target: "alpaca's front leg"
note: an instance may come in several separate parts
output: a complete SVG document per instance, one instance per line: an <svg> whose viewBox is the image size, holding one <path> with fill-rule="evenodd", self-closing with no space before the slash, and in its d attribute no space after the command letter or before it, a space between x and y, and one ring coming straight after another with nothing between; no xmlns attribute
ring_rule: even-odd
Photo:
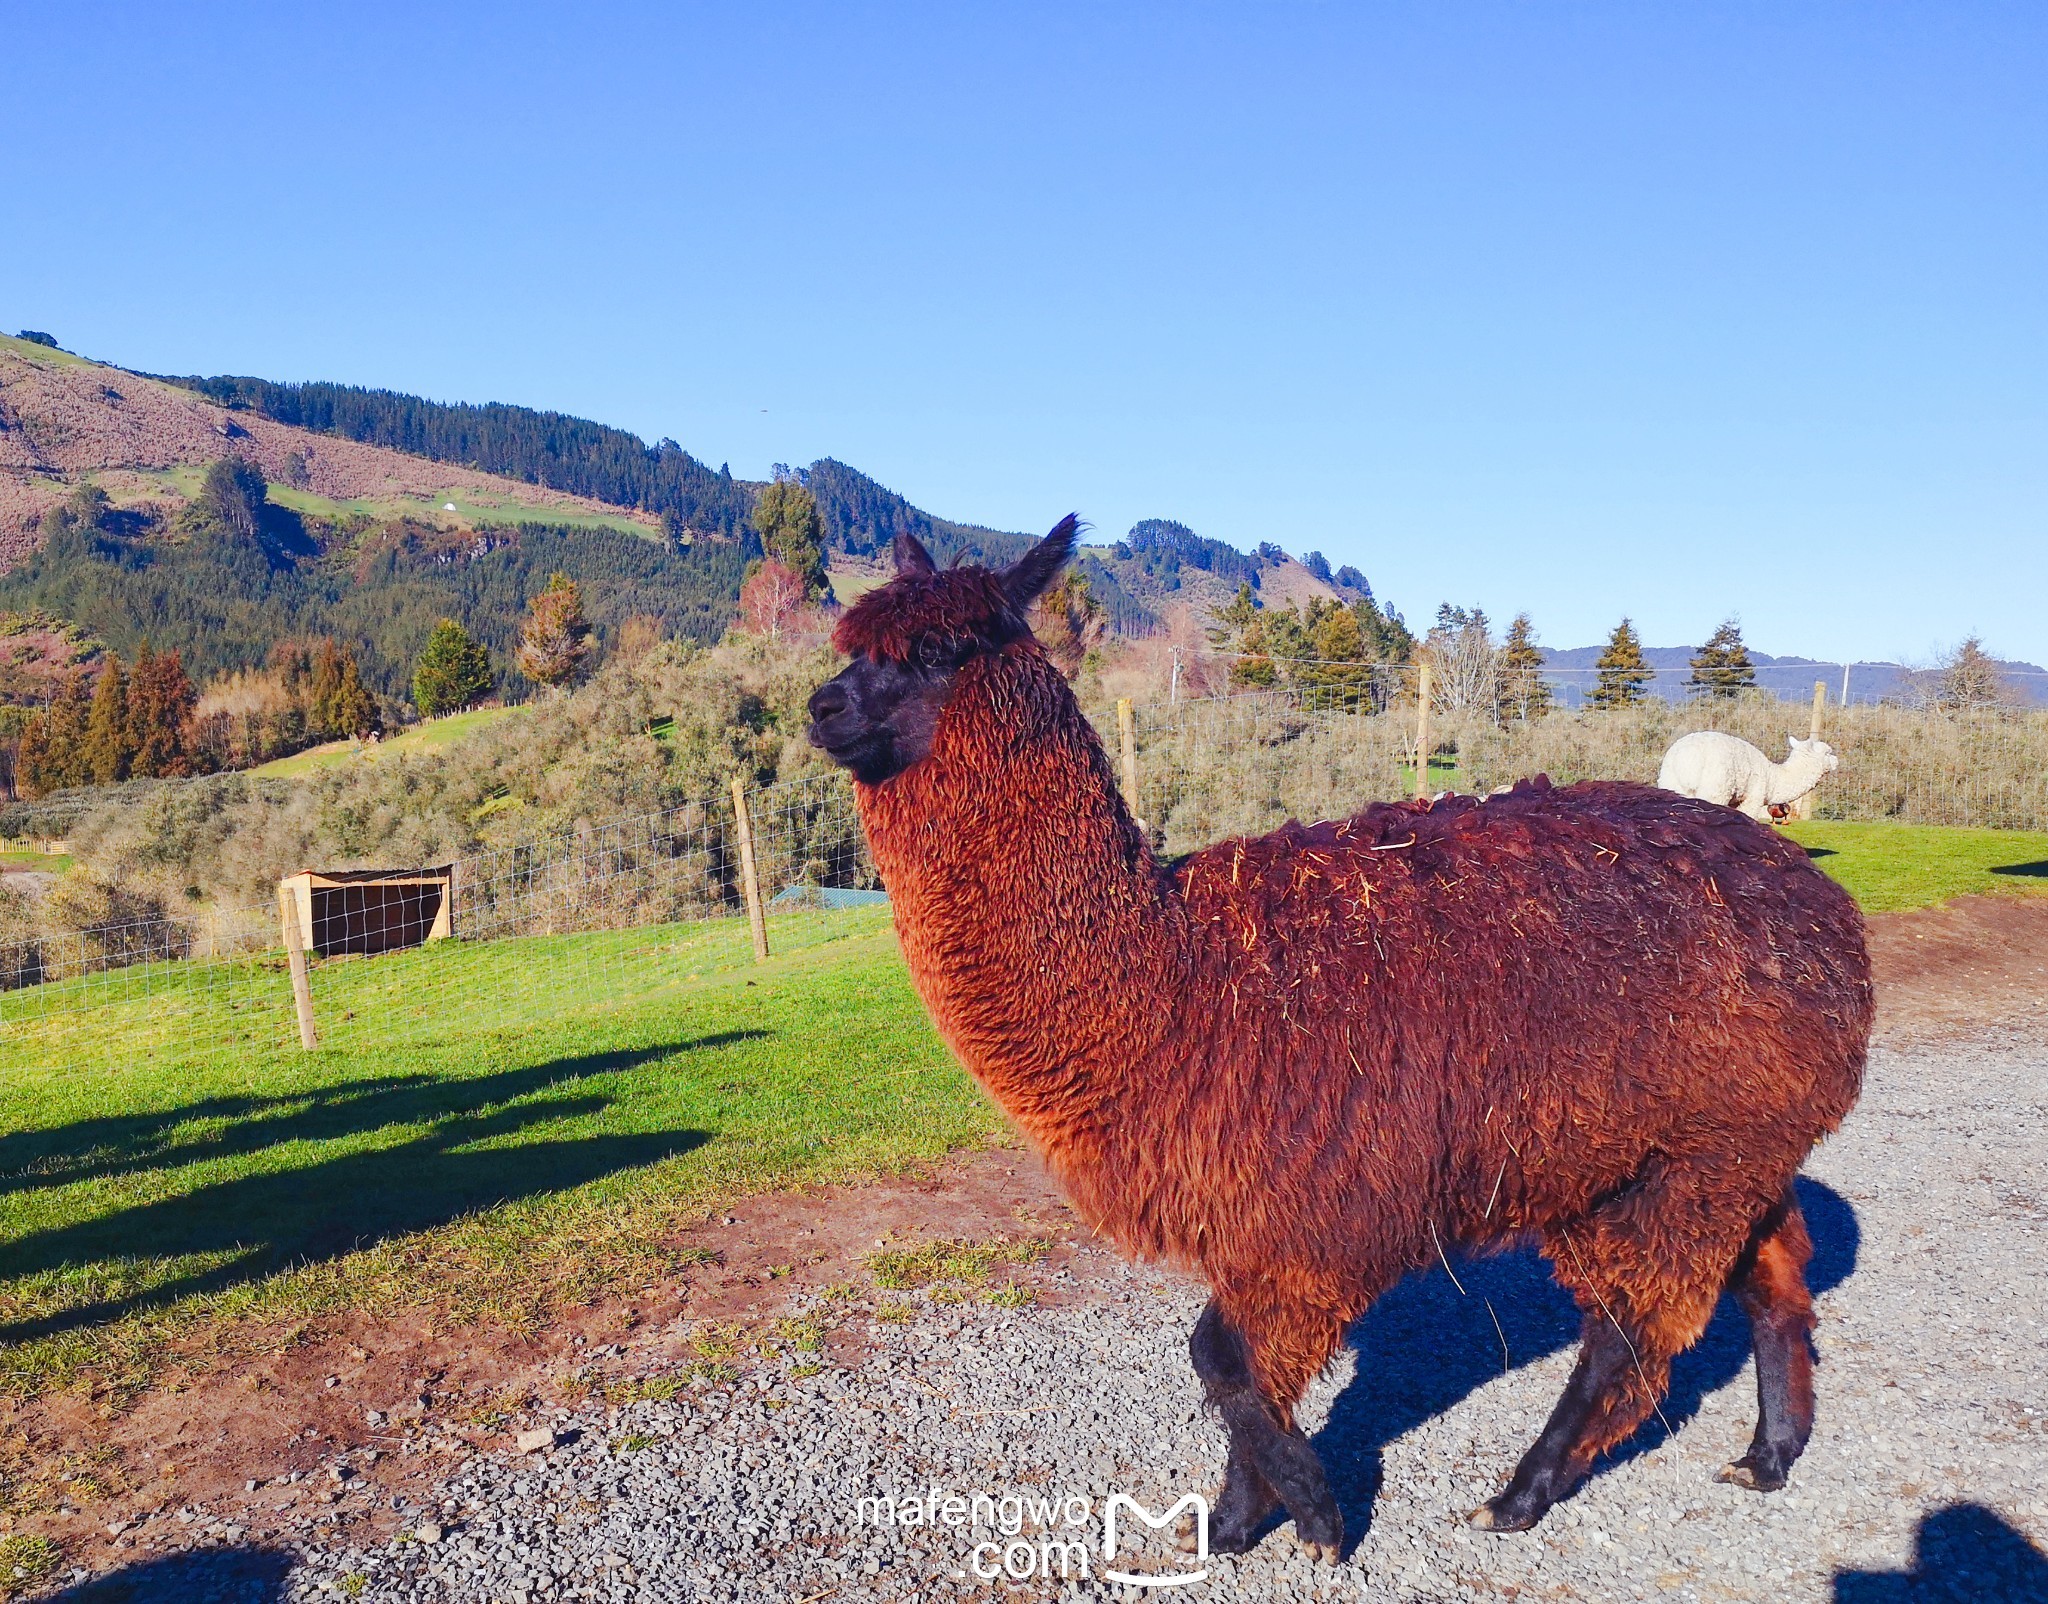
<svg viewBox="0 0 2048 1604"><path fill-rule="evenodd" d="M1312 1557L1336 1561L1342 1549L1343 1523L1319 1459L1298 1428L1256 1385L1243 1337L1226 1322L1213 1299L1205 1308L1190 1338L1190 1356L1210 1402L1218 1408L1230 1438L1225 1480L1216 1497L1210 1531L1210 1548L1223 1553L1244 1552L1253 1546L1260 1525L1283 1502L1295 1521L1297 1536Z"/></svg>

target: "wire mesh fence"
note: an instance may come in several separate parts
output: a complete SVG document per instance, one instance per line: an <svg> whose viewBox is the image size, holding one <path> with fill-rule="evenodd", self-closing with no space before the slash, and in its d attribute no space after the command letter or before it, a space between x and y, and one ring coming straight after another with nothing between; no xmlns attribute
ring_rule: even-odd
<svg viewBox="0 0 2048 1604"><path fill-rule="evenodd" d="M62 1067L125 1058L281 1050L300 1041L289 940L304 947L304 982L318 1040L329 1045L395 1045L489 1024L489 1001L514 988L508 1022L640 998L753 959L735 803L729 798L573 828L423 872L296 876L277 905L219 909L184 917L111 922L80 931L0 942L0 1065ZM882 900L845 779L833 774L754 790L744 795L763 924L772 952L790 952L876 925L860 909Z"/></svg>
<svg viewBox="0 0 2048 1604"><path fill-rule="evenodd" d="M1415 795L1419 727L1414 678L1377 669L1353 683L1310 684L1225 697L1143 705L1133 709L1138 812L1172 854L1196 849L1231 835L1264 831L1285 820L1342 817L1371 802ZM1995 709L1953 713L1858 705L1824 709L1819 731L1838 754L1839 766L1811 795L1812 818L2048 831L2048 713ZM1782 760L1788 736L1809 734L1809 710L1765 694L1518 719L1433 703L1428 724L1427 789L1484 793L1541 772L1561 784L1586 779L1655 780L1663 754L1679 736L1701 728L1726 730ZM1112 752L1120 738L1112 713L1101 713L1097 723Z"/></svg>

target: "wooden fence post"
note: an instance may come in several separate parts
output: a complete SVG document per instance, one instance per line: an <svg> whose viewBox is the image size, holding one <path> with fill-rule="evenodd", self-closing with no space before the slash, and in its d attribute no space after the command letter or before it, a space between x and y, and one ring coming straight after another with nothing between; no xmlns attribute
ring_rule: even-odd
<svg viewBox="0 0 2048 1604"><path fill-rule="evenodd" d="M319 1046L310 988L305 936L300 918L296 888L288 884L280 886L280 903L282 938L286 949L299 1033L302 1049L311 1051Z"/></svg>
<svg viewBox="0 0 2048 1604"><path fill-rule="evenodd" d="M1820 738L1823 711L1826 703L1826 681L1816 679L1812 704L1809 739ZM1813 805L1813 792L1809 791L1793 803L1790 809L1791 817L1805 819L1811 816Z"/></svg>
<svg viewBox="0 0 2048 1604"><path fill-rule="evenodd" d="M731 783L739 847L742 885L747 908L756 963L766 961L769 956L765 917L753 846L750 821L742 778L735 773Z"/></svg>
<svg viewBox="0 0 2048 1604"><path fill-rule="evenodd" d="M1127 807L1135 820L1139 816L1139 797L1135 747L1135 719L1133 705L1129 698L1121 698L1116 702L1120 741L1122 788Z"/></svg>
<svg viewBox="0 0 2048 1604"><path fill-rule="evenodd" d="M1429 741L1430 707L1433 690L1431 668L1426 662L1419 665L1416 740L1417 757L1415 779L1415 795L1417 799L1426 799L1432 794L1429 787Z"/></svg>

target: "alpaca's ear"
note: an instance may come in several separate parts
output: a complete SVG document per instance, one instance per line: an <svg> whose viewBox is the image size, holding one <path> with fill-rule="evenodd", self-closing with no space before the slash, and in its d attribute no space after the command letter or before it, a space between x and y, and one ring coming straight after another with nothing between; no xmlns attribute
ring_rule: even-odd
<svg viewBox="0 0 2048 1604"><path fill-rule="evenodd" d="M1003 574L1003 585L1012 602L1021 609L1026 608L1053 582L1071 558L1080 527L1076 514L1069 514Z"/></svg>
<svg viewBox="0 0 2048 1604"><path fill-rule="evenodd" d="M899 574L912 573L928 574L935 571L935 564L927 549L912 535L907 532L899 532L893 539L893 553L896 570Z"/></svg>

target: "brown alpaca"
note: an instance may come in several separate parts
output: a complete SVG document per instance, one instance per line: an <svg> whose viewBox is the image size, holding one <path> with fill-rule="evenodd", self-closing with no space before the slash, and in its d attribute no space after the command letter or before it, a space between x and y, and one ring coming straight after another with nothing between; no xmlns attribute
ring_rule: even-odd
<svg viewBox="0 0 2048 1604"><path fill-rule="evenodd" d="M1857 910L1793 845L1735 812L1634 784L1525 782L1499 797L1374 806L1354 818L1223 843L1171 865L1157 861L1123 805L1099 740L1025 626L1024 611L1069 558L1077 525L1068 518L1011 570L936 569L915 541L898 540L898 578L860 600L837 628L851 665L812 697L812 739L849 768L915 984L950 1047L1039 1148L1083 1215L1131 1252L1196 1267L1214 1290L1189 1344L1195 1366L1230 1435L1228 1467L1214 1515L1214 1546L1241 1550L1282 1502L1306 1545L1335 1558L1342 1519L1291 1410L1357 1317L1398 1278L1448 1252L1536 1243L1584 1313L1581 1354L1562 1399L1503 1492L1471 1517L1497 1531L1528 1528L1649 1414L1725 1287L1751 1318L1760 1402L1753 1444L1722 1476L1762 1491L1782 1486L1813 1421L1806 1235L1791 1183L1806 1155L1857 1099L1872 1006Z"/></svg>

